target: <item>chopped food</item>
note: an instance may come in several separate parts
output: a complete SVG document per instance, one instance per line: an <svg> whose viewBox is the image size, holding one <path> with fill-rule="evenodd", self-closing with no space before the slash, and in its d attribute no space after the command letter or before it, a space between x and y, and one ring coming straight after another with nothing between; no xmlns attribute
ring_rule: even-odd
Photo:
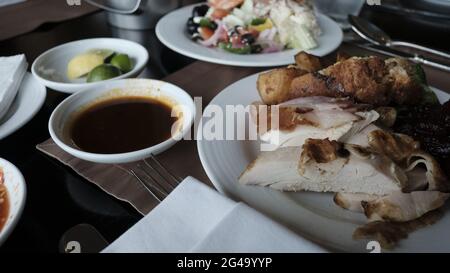
<svg viewBox="0 0 450 273"><path fill-rule="evenodd" d="M87 82L96 82L111 79L121 75L121 70L115 66L111 64L103 64L96 67L88 73Z"/></svg>
<svg viewBox="0 0 450 273"><path fill-rule="evenodd" d="M123 73L128 73L134 68L130 57L126 54L117 53L108 49L93 49L80 54L72 58L69 62L67 68L67 76L71 81L82 77L86 77L87 82L101 81L113 78L119 76Z"/></svg>
<svg viewBox="0 0 450 273"><path fill-rule="evenodd" d="M127 73L128 72L132 70L132 63L128 55L124 54L117 54L113 56L110 62L110 64L116 67L121 70L121 72Z"/></svg>
<svg viewBox="0 0 450 273"><path fill-rule="evenodd" d="M7 190L4 184L4 175L3 170L0 166L0 231L1 231L5 223L6 223L9 212L9 206L8 201Z"/></svg>
<svg viewBox="0 0 450 273"><path fill-rule="evenodd" d="M424 150L428 152L443 163L448 176L450 176L450 101L447 101L444 105L436 104L425 104L400 108L398 111L397 119L393 128L395 131L409 135L420 142Z"/></svg>
<svg viewBox="0 0 450 273"><path fill-rule="evenodd" d="M405 222L395 222L377 221L369 223L356 229L353 235L353 239L366 239L375 240L380 243L382 248L389 249L394 248L398 243L400 241L407 238L409 233L411 233L419 229L432 225L442 218L443 214L441 210L434 210L416 219Z"/></svg>
<svg viewBox="0 0 450 273"><path fill-rule="evenodd" d="M410 232L438 221L436 216L450 196L450 111L450 100L441 106L434 92L428 87L425 73L421 67L399 58L382 59L374 56L364 57L352 57L340 54L337 63L325 68L317 57L302 52L295 56L296 64L262 73L258 77L257 86L262 102L255 102L256 106L264 105L267 112L253 111L251 115L262 141L273 146L273 151L264 151L245 169L239 178L240 184L265 186L282 191L334 192L334 202L344 209L365 214L369 223L357 229L354 234L354 239L373 238L380 240L384 247L393 247L398 241L407 237ZM260 120L260 116L267 116L267 120Z"/></svg>
<svg viewBox="0 0 450 273"><path fill-rule="evenodd" d="M290 0L210 0L207 5L196 6L186 24L187 30L193 39L208 47L217 47L225 51L236 54L249 54L278 52L288 48L307 50L317 47L317 37L322 34L311 4L309 0L298 1Z"/></svg>
<svg viewBox="0 0 450 273"><path fill-rule="evenodd" d="M79 78L86 75L96 67L104 63L104 58L102 55L95 53L85 53L76 56L72 59L70 61L67 68L67 77L72 80Z"/></svg>

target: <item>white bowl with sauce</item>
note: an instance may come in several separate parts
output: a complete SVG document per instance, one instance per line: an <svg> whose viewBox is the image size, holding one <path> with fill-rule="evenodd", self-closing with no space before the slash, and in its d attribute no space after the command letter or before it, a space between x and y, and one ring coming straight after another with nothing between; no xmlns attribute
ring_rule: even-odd
<svg viewBox="0 0 450 273"><path fill-rule="evenodd" d="M5 214L0 216L1 217L6 216L6 220L2 228L0 225L0 246L4 243L15 227L20 218L25 204L26 198L26 186L24 178L20 171L11 163L5 160L0 158L0 169L2 169L4 177L4 184L6 188L7 192L6 205L7 203L7 210ZM3 213L4 206L0 210L0 214L4 214ZM0 205L3 206L4 204Z"/></svg>
<svg viewBox="0 0 450 273"><path fill-rule="evenodd" d="M107 81L95 87L73 94L62 102L53 112L49 121L49 131L52 138L59 147L68 153L78 158L91 162L112 164L132 162L147 158L152 154L155 155L168 149L190 132L195 116L196 108L190 95L177 86L162 81L146 79L126 79L122 80ZM121 128L127 128L128 124L124 124L127 118L117 114L113 117L118 120L118 129L110 133L105 133L96 127L108 128L114 125L110 125L111 121L105 120L102 124L101 119L96 123L97 127L91 124L86 125L88 129L83 132L81 138L76 137L79 133L74 129L79 127L77 122L84 113L103 108L95 106L104 104L108 106L109 101L118 100L126 100L130 98L157 101L170 106L172 115L177 115L176 122L167 138L146 147L144 142L139 148L126 150L124 147L119 153L114 145L133 147L134 132L130 133L129 139ZM139 122L138 118L129 119L129 123L135 123L147 134L149 139L159 132L152 131L155 127L150 124L148 128L143 128L143 124ZM96 145L87 146L81 139L94 139ZM100 146L113 147L111 151L103 151ZM104 114L98 113L90 118L96 118ZM150 115L146 115L141 117L144 121ZM107 143L113 143L103 145L103 141ZM90 129L93 133L89 136ZM120 112L126 114L127 112Z"/></svg>

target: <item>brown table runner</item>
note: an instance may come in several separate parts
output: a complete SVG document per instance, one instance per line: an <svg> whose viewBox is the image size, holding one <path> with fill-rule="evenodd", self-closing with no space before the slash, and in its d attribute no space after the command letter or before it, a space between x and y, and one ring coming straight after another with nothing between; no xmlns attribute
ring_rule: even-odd
<svg viewBox="0 0 450 273"><path fill-rule="evenodd" d="M139 162L127 164L100 164L84 161L73 156L60 149L51 138L43 143L37 145L37 149L70 167L85 179L98 186L104 191L120 200L128 202L142 214L147 214L158 202L127 170L136 166ZM179 86L189 92L193 97L198 96L202 96L204 105L207 105L213 97L228 85L248 75L255 73L261 69L239 68L197 62L164 79ZM206 175L201 165L198 155L195 141L185 141L183 140L167 151L157 157L171 172L180 177L192 176L210 185L210 181Z"/></svg>
<svg viewBox="0 0 450 273"><path fill-rule="evenodd" d="M75 158L58 148L50 138L45 142L37 146L38 149L69 166L89 181L97 185L105 191L121 200L127 201L143 214L147 213L158 203L136 180L125 171L123 165L115 165L95 164ZM204 107L222 90L227 86L236 81L265 69L266 68L251 68L233 67L201 62L196 62L164 79L184 89L193 97L202 97ZM158 155L158 159L173 173L180 177L192 176L210 185L212 185L201 165L197 150L196 142L183 140L162 154ZM450 93L450 77L444 72L425 67L430 84ZM342 49L348 53L356 55L368 55L368 52L343 44ZM329 59L333 59L334 55L330 55Z"/></svg>

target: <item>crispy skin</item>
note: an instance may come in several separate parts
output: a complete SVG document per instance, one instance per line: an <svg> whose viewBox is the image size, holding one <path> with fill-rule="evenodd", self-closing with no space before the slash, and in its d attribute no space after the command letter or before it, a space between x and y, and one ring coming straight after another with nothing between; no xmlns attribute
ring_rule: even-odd
<svg viewBox="0 0 450 273"><path fill-rule="evenodd" d="M296 78L292 81L291 88L291 92L288 93L287 100L288 100L300 97L320 96L331 97L345 97L350 95L345 92L343 86L333 78L323 75L317 72L313 73L309 73L305 75Z"/></svg>
<svg viewBox="0 0 450 273"><path fill-rule="evenodd" d="M297 67L308 72L315 72L321 70L323 67L321 63L319 58L313 55L307 53L303 51L302 51L296 55L295 56L295 60Z"/></svg>
<svg viewBox="0 0 450 273"><path fill-rule="evenodd" d="M373 239L379 242L383 248L388 249L392 249L400 241L407 238L409 233L411 233L419 229L426 227L435 223L443 217L443 212L439 210L434 210L414 220L406 222L385 222L381 221L373 222L367 224L356 229L353 235L353 238L358 240L361 239Z"/></svg>
<svg viewBox="0 0 450 273"><path fill-rule="evenodd" d="M257 88L262 100L265 104L270 105L278 104L284 101L289 100L289 93L291 93L291 84L293 79L299 76L306 74L307 72L303 70L290 67L292 68L282 68L276 69L260 74L257 81Z"/></svg>
<svg viewBox="0 0 450 273"><path fill-rule="evenodd" d="M338 51L336 59L336 62L341 62L346 60L350 58L351 58L351 56L345 52L339 51Z"/></svg>
<svg viewBox="0 0 450 273"><path fill-rule="evenodd" d="M341 61L320 71L314 71L318 64L314 62L315 57L305 53L301 53L296 56L297 63L295 67L284 68L261 74L258 83L258 89L264 102L270 105L301 97L317 96L338 97L351 97L357 102L380 106L385 106L395 103L401 105L418 103L422 97L423 87L417 78L415 66L406 60L398 58L393 58L385 60L375 56L362 58L354 57ZM313 71L308 74L304 71Z"/></svg>
<svg viewBox="0 0 450 273"><path fill-rule="evenodd" d="M389 84L384 80L385 72L384 61L377 57L370 57L368 58L351 58L345 61L337 63L323 70L319 73L308 74L297 78L293 81L291 86L292 90L290 98L310 96L323 96L336 97L351 96L360 102L378 105L387 105L391 100L389 92Z"/></svg>
<svg viewBox="0 0 450 273"><path fill-rule="evenodd" d="M338 157L338 151L340 147L339 143L335 141L331 141L327 138L328 139L307 139L305 144L303 145L302 158L306 157L313 160L318 163L327 163L337 159Z"/></svg>
<svg viewBox="0 0 450 273"><path fill-rule="evenodd" d="M343 86L344 90L359 101L365 103L369 103L377 105L385 105L389 103L391 99L389 89L389 84L385 79L385 63L381 58L375 57L370 57L368 58L351 58L343 62L338 63L328 68L324 72L324 74L333 78Z"/></svg>
<svg viewBox="0 0 450 273"><path fill-rule="evenodd" d="M389 74L389 79L391 82L391 90L394 101L398 104L402 105L406 104L410 105L413 104L417 104L420 100L422 96L423 89L420 83L416 78L415 72L415 66L408 62L407 60L399 58L394 58L386 60L386 64L387 70Z"/></svg>

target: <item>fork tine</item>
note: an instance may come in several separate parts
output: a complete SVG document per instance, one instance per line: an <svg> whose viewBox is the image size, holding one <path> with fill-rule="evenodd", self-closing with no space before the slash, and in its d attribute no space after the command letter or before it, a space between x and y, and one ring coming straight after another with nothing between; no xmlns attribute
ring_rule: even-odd
<svg viewBox="0 0 450 273"><path fill-rule="evenodd" d="M174 188L170 183L166 182L166 178L165 178L158 173L153 167L147 164L145 164L139 163L137 166L149 179L159 187L167 194L169 194ZM155 174L156 172L157 176Z"/></svg>
<svg viewBox="0 0 450 273"><path fill-rule="evenodd" d="M174 183L175 181L175 188L182 180L181 178L174 175L166 168L159 162L153 154L151 154L149 158L153 161L156 165L157 166L171 178ZM148 165L149 165L148 161L146 160L143 161Z"/></svg>
<svg viewBox="0 0 450 273"><path fill-rule="evenodd" d="M131 170L129 172L143 185L154 198L160 202L161 202L163 198L158 197L153 191L150 186L145 182L137 175L135 171Z"/></svg>

